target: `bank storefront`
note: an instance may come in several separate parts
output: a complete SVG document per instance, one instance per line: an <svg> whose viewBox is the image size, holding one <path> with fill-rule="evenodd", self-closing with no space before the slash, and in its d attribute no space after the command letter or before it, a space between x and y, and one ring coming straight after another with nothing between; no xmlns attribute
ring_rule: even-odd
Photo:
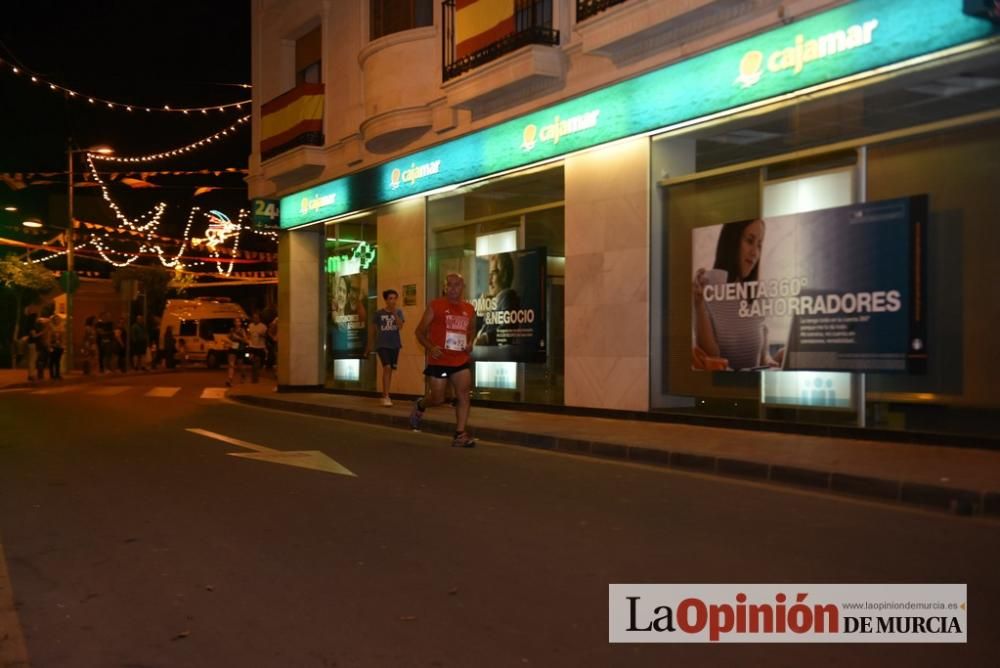
<svg viewBox="0 0 1000 668"><path fill-rule="evenodd" d="M411 330L449 271L461 271L477 313L475 393L479 400L953 433L990 434L997 430L999 364L992 352L1000 301L990 287L993 258L1000 246L988 178L1000 165L1000 46L996 24L964 14L958 1L914 3L897 0L862 0L297 193L281 200L281 228L314 236L322 246L321 345L326 387L349 390L376 391L372 322L383 289L396 289L407 320L396 392L422 392L422 355Z"/></svg>

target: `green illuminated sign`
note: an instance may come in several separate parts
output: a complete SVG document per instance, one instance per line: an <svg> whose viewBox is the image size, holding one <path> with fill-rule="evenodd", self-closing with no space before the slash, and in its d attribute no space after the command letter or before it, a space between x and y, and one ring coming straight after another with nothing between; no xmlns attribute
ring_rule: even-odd
<svg viewBox="0 0 1000 668"><path fill-rule="evenodd" d="M327 257L326 269L327 273L334 274L341 273L342 269L346 268L349 263L354 263L357 270L363 271L368 269L374 261L377 253L376 248L362 240L353 250L350 254L331 255Z"/></svg>
<svg viewBox="0 0 1000 668"><path fill-rule="evenodd" d="M287 229L555 157L586 148L734 108L996 35L997 27L987 21L964 15L958 0L858 0L841 7L497 125L282 198L280 208L280 226Z"/></svg>

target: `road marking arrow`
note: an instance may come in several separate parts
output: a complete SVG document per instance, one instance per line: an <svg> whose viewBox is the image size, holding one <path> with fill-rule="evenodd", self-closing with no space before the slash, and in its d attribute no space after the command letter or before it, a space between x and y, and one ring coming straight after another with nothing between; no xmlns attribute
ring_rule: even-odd
<svg viewBox="0 0 1000 668"><path fill-rule="evenodd" d="M186 428L187 431L243 448L255 451L254 453L226 453L231 456L288 465L331 473L356 477L354 473L325 454L319 451L281 451L209 431L197 428Z"/></svg>

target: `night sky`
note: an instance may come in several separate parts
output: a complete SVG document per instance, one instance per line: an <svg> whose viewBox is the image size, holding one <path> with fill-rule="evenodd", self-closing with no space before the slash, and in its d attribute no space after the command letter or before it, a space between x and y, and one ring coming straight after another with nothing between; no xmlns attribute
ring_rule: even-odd
<svg viewBox="0 0 1000 668"><path fill-rule="evenodd" d="M186 115L109 109L51 91L47 85L30 83L30 75L11 73L10 62L41 78L88 95L141 106L206 106L250 99L250 90L227 84L250 83L250 0L164 0L147 2L48 0L3 0L0 9L0 113L0 173L66 171L66 145L70 137L79 148L107 143L119 156L140 155L175 148L213 134L249 112L249 104L241 110ZM191 204L231 211L246 204L245 187L239 174L220 177L149 178L161 187L139 191L116 184L112 193L130 216L144 212L152 202L163 200L170 204L163 231L179 233ZM107 170L185 170L246 168L250 151L249 122L223 141L188 154L130 167L105 164ZM52 177L57 183L13 190L0 182L0 204L16 203L24 213L54 220L65 207L65 174ZM89 218L111 219L99 209L98 188L77 189L81 212ZM216 186L222 189L196 199L192 195L196 186ZM80 155L76 170L85 169Z"/></svg>

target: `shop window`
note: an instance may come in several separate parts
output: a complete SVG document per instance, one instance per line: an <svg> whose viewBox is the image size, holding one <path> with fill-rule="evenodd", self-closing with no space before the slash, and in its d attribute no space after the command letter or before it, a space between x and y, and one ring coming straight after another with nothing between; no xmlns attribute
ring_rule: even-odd
<svg viewBox="0 0 1000 668"><path fill-rule="evenodd" d="M1000 105L1000 72L986 59L970 59L962 63L924 67L866 87L851 87L838 94L781 105L767 112L735 117L729 122L699 126L652 139L651 171L658 196L652 199L652 272L651 276L653 385L652 404L661 410L799 422L864 425L877 428L966 434L995 433L999 427L994 379L1000 372L996 358L981 355L976 342L987 340L995 322L996 299L980 300L980 285L989 283L997 237L992 193L981 185L1000 157L1000 124L985 121L983 111ZM829 210L853 203L873 203L926 194L929 210L923 221L927 243L919 258L926 275L922 295L926 310L926 340L916 339L927 358L918 368L886 372L867 366L864 372L784 375L730 372L692 371L692 315L693 236L696 230L756 217L771 218ZM887 263L900 263L901 246L888 238L881 255ZM771 226L765 248L775 240Z"/></svg>
<svg viewBox="0 0 1000 668"><path fill-rule="evenodd" d="M561 405L563 398L563 304L565 243L564 230L564 174L561 166L523 172L500 179L487 180L429 199L427 207L428 232L428 300L439 296L447 273L460 272L466 279L466 297L477 309L477 333L475 345L474 393L478 399Z"/></svg>
<svg viewBox="0 0 1000 668"><path fill-rule="evenodd" d="M370 0L370 39L374 40L387 35L407 30L433 25L433 9L434 3L430 0Z"/></svg>
<svg viewBox="0 0 1000 668"><path fill-rule="evenodd" d="M372 317L378 308L377 291L377 237L374 213L326 225L326 280L327 328L325 340L326 352L327 385L331 387L365 390L375 390L377 361L374 357Z"/></svg>

